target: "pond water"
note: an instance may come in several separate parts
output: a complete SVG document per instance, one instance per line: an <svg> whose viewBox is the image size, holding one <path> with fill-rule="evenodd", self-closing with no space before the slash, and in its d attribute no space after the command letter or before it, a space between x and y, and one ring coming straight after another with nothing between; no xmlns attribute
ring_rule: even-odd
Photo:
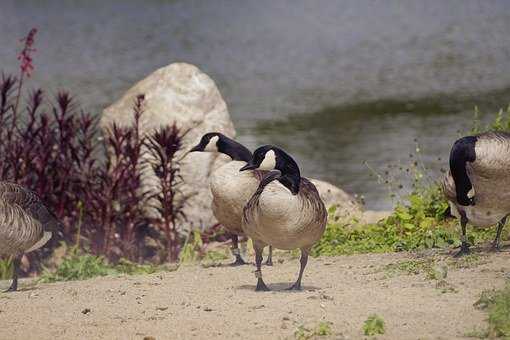
<svg viewBox="0 0 510 340"><path fill-rule="evenodd" d="M228 105L241 141L252 147L270 142L280 145L294 155L306 176L326 179L353 193L363 195L369 208L382 209L391 207L386 186L378 184L369 167L384 175L388 165L402 165L403 183L408 162L414 161L418 142L422 159L433 179L446 166L449 149L453 141L471 126L474 106L478 104L483 117L510 103L510 1L438 0L418 1L333 0L309 1L305 0L209 1L121 0L113 1L1 0L0 8L0 69L7 72L17 71L16 53L19 46L18 41L32 26L40 29L36 39L35 71L31 86L43 85L53 91L63 88L70 90L87 110L97 112L115 100L135 82L160 67L176 61L184 61L197 65L216 81Z"/></svg>

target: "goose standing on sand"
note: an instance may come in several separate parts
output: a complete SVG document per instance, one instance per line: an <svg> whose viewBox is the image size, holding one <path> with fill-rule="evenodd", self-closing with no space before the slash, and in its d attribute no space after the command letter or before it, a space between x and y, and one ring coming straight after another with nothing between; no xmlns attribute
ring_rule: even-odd
<svg viewBox="0 0 510 340"><path fill-rule="evenodd" d="M467 136L455 141L450 154L450 171L445 177L443 183L443 191L449 202L452 214L460 219L462 231L462 243L460 251L456 256L460 256L469 253L469 244L466 237L466 223L481 227L485 227L497 224L496 238L493 243L493 249L499 250L501 234L510 210L510 134L498 132L489 132L473 136Z"/></svg>
<svg viewBox="0 0 510 340"><path fill-rule="evenodd" d="M301 177L299 167L292 157L278 147L267 145L258 148L254 153L252 159L241 171L258 169L263 170L269 170L262 179L256 191L244 209L243 220L243 229L253 241L256 254L256 263L257 269L255 273L258 280L255 291L265 291L269 290L262 279L261 266L263 248L269 244L277 248L286 250L301 249L300 268L297 280L288 290L300 290L303 273L306 266L311 248L321 237L324 232L327 221L327 212L316 188L308 179Z"/></svg>
<svg viewBox="0 0 510 340"><path fill-rule="evenodd" d="M0 182L0 255L9 256L13 256L13 280L11 286L7 291L16 291L18 282L18 273L22 255L42 247L51 238L52 234L48 228L58 225L58 221L49 211L36 194L29 190L24 188L18 184L6 182Z"/></svg>
<svg viewBox="0 0 510 340"><path fill-rule="evenodd" d="M239 172L239 169L252 159L252 154L246 147L218 132L212 132L204 134L199 143L189 151L192 152L220 152L230 157L232 161L225 164L214 171L210 179L210 186L213 197L212 206L213 214L229 233L232 240L232 252L236 259L232 265L241 265L246 264L242 258L238 246L238 236L243 236L242 223L243 208L251 197L257 188L262 175L260 172L244 173ZM272 265L272 248L270 247L266 265Z"/></svg>

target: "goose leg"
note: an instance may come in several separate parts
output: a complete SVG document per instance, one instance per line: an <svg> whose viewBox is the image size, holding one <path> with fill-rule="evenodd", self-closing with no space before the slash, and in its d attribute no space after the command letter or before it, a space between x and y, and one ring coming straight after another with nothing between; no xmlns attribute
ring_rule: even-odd
<svg viewBox="0 0 510 340"><path fill-rule="evenodd" d="M469 243L467 242L466 229L467 222L467 218L464 212L460 212L461 216L461 226L462 230L461 241L461 247L460 251L456 254L455 253L454 257L460 257L464 255L466 255L470 253L469 247L470 247Z"/></svg>
<svg viewBox="0 0 510 340"><path fill-rule="evenodd" d="M301 249L300 268L300 269L297 281L290 287L289 286L288 290L301 290L301 284L302 276L308 260L308 254L309 250L305 249Z"/></svg>
<svg viewBox="0 0 510 340"><path fill-rule="evenodd" d="M12 283L10 287L4 292L12 292L17 290L18 282L18 273L21 260L21 256L16 256L13 260L13 272Z"/></svg>
<svg viewBox="0 0 510 340"><path fill-rule="evenodd" d="M506 223L507 216L505 216L502 220L498 222L497 227L496 237L494 241L493 240L492 249L495 251L500 251L501 249L501 244L500 246L501 238L501 234L504 227Z"/></svg>
<svg viewBox="0 0 510 340"><path fill-rule="evenodd" d="M262 251L263 253L263 246L258 245L254 242L255 253L257 270L255 271L255 275L257 279L257 285L255 290L258 291L268 291L271 290L267 287L262 278L261 266L263 258Z"/></svg>
<svg viewBox="0 0 510 340"><path fill-rule="evenodd" d="M230 265L233 266L245 265L246 263L242 258L240 254L240 251L238 245L238 235L233 234L231 235L232 243L232 253L235 257L235 261Z"/></svg>
<svg viewBox="0 0 510 340"><path fill-rule="evenodd" d="M271 245L269 247L269 253L265 264L268 266L273 266L272 255L272 253L273 249Z"/></svg>

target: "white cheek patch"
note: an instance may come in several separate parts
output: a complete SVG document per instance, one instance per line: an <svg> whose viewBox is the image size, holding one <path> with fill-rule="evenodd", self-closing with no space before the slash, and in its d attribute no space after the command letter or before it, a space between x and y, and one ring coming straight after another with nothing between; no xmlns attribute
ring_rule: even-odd
<svg viewBox="0 0 510 340"><path fill-rule="evenodd" d="M209 141L205 148L204 147L204 151L213 152L217 152L218 150L217 145L217 141L218 143L219 137L217 136L213 136Z"/></svg>
<svg viewBox="0 0 510 340"><path fill-rule="evenodd" d="M271 170L275 169L276 165L276 158L275 154L273 150L269 150L265 155L264 158L259 167L260 170Z"/></svg>

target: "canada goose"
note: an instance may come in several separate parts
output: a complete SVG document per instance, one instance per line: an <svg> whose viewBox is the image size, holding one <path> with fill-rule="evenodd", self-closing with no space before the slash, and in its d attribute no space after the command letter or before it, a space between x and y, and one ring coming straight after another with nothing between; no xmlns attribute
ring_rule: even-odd
<svg viewBox="0 0 510 340"><path fill-rule="evenodd" d="M466 136L456 141L451 149L450 158L450 170L443 180L443 191L449 202L452 214L460 219L462 234L461 238L462 244L458 256L469 253L469 244L466 238L466 223L481 227L486 227L497 223L496 237L493 243L493 248L499 251L501 234L510 210L510 134L498 132L489 132L473 136Z"/></svg>
<svg viewBox="0 0 510 340"><path fill-rule="evenodd" d="M37 195L31 191L15 183L4 182L0 182L0 255L9 256L13 256L13 280L11 286L7 291L17 291L18 275L19 267L22 255L42 247L51 238L52 233L47 229L58 224L57 220L48 210Z"/></svg>
<svg viewBox="0 0 510 340"><path fill-rule="evenodd" d="M300 176L300 171L298 166L291 156L281 149L271 145L267 145L258 148L254 153L251 161L239 171L258 169L269 171L260 182L259 186L245 207L243 217L243 229L253 241L256 254L256 263L257 269L255 273L258 280L255 291L265 291L269 290L262 279L261 266L263 248L268 244L280 249L288 250L301 249L300 268L297 280L289 289L300 290L303 273L307 263L309 253L313 244L319 240L324 232L327 221L327 212L316 188L308 179Z"/></svg>
<svg viewBox="0 0 510 340"><path fill-rule="evenodd" d="M246 147L218 132L213 132L204 134L199 143L188 152L202 151L203 152L220 152L230 157L232 161L225 164L214 171L210 179L210 186L213 197L212 206L213 214L229 233L232 240L232 252L236 259L232 265L241 265L246 264L242 258L238 246L238 236L244 235L241 225L242 221L243 208L257 188L260 180L262 176L260 172L246 173L240 173L239 169L251 160L252 154ZM272 247L270 247L266 265L272 265Z"/></svg>

